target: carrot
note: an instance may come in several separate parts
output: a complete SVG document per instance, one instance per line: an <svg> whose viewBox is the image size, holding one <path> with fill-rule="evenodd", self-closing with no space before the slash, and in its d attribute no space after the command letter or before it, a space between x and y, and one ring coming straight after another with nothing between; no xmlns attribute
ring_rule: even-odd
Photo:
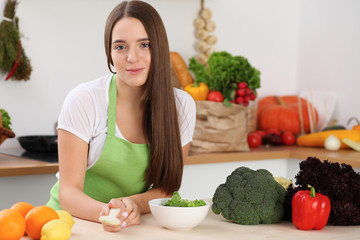
<svg viewBox="0 0 360 240"><path fill-rule="evenodd" d="M333 135L338 138L341 142L341 148L349 148L349 146L348 146L342 142L342 138L347 138L356 142L360 142L360 131L358 130L348 130L341 129L337 130L331 130L314 133L298 136L296 142L298 146L315 147L323 147L326 139L328 136Z"/></svg>

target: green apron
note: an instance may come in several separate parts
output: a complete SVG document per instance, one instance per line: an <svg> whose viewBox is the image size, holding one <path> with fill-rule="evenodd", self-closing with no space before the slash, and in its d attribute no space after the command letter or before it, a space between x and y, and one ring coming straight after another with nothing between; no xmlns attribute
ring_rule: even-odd
<svg viewBox="0 0 360 240"><path fill-rule="evenodd" d="M108 125L106 140L101 154L97 162L91 168L87 170L84 183L84 193L96 200L107 203L113 198L118 198L133 195L143 192L148 188L144 179L146 170L148 166L149 152L149 144L135 144L115 136L116 114L116 99L117 95L116 80L116 75L114 75L111 81L109 93L108 118L107 127ZM62 209L58 200L59 192L59 180L50 190L50 199L46 205L56 209Z"/></svg>

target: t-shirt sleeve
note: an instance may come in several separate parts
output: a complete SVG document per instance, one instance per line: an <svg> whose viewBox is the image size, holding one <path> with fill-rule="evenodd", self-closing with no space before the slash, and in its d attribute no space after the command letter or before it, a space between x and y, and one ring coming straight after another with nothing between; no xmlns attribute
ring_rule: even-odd
<svg viewBox="0 0 360 240"><path fill-rule="evenodd" d="M75 135L86 142L89 143L92 137L93 128L95 119L95 109L94 105L93 100L89 91L81 87L81 85L70 91L65 100L60 113L58 121L58 125L57 129L62 129L67 131Z"/></svg>
<svg viewBox="0 0 360 240"><path fill-rule="evenodd" d="M192 141L193 137L196 119L196 106L195 102L191 96L187 93L186 92L179 89L175 89L175 94L178 113L179 125L182 146L184 146L190 142Z"/></svg>

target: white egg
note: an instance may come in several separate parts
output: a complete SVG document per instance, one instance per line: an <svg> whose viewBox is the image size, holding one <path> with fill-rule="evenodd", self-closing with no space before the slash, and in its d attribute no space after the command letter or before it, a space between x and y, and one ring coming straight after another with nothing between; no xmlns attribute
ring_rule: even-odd
<svg viewBox="0 0 360 240"><path fill-rule="evenodd" d="M340 139L333 135L331 135L325 140L324 145L325 149L329 150L330 151L336 151L340 149L341 144Z"/></svg>

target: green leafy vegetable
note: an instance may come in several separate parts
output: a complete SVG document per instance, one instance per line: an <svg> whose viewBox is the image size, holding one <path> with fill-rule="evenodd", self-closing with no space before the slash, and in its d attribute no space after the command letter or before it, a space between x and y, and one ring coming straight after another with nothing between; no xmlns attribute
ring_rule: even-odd
<svg viewBox="0 0 360 240"><path fill-rule="evenodd" d="M11 118L7 111L4 109L0 109L2 117L3 125L3 127L8 129L11 130L12 130L10 126L12 125L11 120Z"/></svg>
<svg viewBox="0 0 360 240"><path fill-rule="evenodd" d="M209 76L206 68L201 64L194 58L191 58L189 61L189 70L190 70L194 73L195 77L195 82L201 82L208 83L209 81Z"/></svg>
<svg viewBox="0 0 360 240"><path fill-rule="evenodd" d="M241 56L233 56L229 53L225 51L220 52L215 52L210 55L208 62L208 68L199 63L194 57L189 60L189 69L195 76L195 81L199 82L203 82L207 84L211 90L220 91L224 96L229 101L233 100L235 95L235 91L237 87L236 83L242 82L246 82L250 89L256 94L256 89L260 87L260 72L249 63L247 59Z"/></svg>
<svg viewBox="0 0 360 240"><path fill-rule="evenodd" d="M174 192L172 197L165 203L164 202L163 206L180 207L195 207L204 206L206 205L205 201L201 200L189 200L183 199L181 198L179 193L178 192Z"/></svg>
<svg viewBox="0 0 360 240"><path fill-rule="evenodd" d="M280 184L276 182L271 173L265 169L253 170L246 167L239 167L228 176L226 182L217 188L213 197L212 211L216 214L221 214L226 219L231 220L239 224L248 225L277 223L284 217L284 204L286 197L286 191Z"/></svg>

